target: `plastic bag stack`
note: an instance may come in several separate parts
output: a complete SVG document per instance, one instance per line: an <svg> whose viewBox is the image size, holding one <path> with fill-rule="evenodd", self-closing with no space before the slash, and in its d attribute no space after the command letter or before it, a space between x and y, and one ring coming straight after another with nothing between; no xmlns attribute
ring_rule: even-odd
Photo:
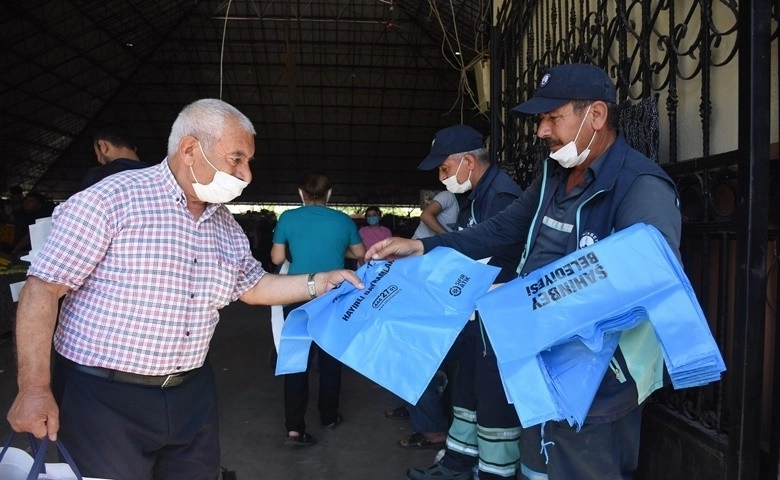
<svg viewBox="0 0 780 480"><path fill-rule="evenodd" d="M637 398L640 403L662 385L664 364L676 389L702 385L719 380L725 365L690 283L677 259L660 233L652 226L637 224L498 288L477 299L477 306L496 354L508 399L514 404L522 423L525 427L552 420L567 420L571 426L582 426L604 374L612 367L616 376L625 375L615 364L613 356L618 344L637 387Z"/></svg>

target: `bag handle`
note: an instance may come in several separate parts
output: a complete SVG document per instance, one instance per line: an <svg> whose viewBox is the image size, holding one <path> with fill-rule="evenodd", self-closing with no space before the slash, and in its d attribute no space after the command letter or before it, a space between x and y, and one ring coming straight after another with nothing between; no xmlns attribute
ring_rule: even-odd
<svg viewBox="0 0 780 480"><path fill-rule="evenodd" d="M44 437L38 450L35 456L33 465L28 475L27 480L37 480L39 475L44 472L45 468L44 458L49 442L48 437ZM83 480L83 478L75 464L71 456L65 448L61 441L54 441L60 453L68 465L76 476L77 480Z"/></svg>
<svg viewBox="0 0 780 480"><path fill-rule="evenodd" d="M15 432L11 432L6 441L0 453L0 462L2 459L9 448L15 436ZM35 437L31 433L27 433L30 444L32 453L33 456L37 454L38 446Z"/></svg>
<svg viewBox="0 0 780 480"><path fill-rule="evenodd" d="M0 462L1 462L12 441L14 437L14 433L12 432L9 436L0 452Z"/></svg>

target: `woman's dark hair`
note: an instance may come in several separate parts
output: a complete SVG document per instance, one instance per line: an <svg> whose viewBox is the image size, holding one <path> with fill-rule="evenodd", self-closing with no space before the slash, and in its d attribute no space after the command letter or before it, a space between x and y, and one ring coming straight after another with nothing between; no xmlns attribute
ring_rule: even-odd
<svg viewBox="0 0 780 480"><path fill-rule="evenodd" d="M331 188L330 180L323 174L313 172L309 172L304 177L298 187L303 191L305 197L311 200L321 200L326 199L328 192Z"/></svg>

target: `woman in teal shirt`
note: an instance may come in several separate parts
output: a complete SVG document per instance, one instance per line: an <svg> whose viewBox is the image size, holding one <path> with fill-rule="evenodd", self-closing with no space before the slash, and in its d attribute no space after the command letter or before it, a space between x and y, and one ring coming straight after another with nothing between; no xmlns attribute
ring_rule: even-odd
<svg viewBox="0 0 780 480"><path fill-rule="evenodd" d="M278 266L289 259L289 274L305 274L331 270L335 268L344 268L345 259L363 259L365 249L355 224L349 216L326 206L331 193L331 183L325 175L312 173L298 186L303 206L282 213L275 228L271 253L271 261ZM285 445L293 447L314 445L317 440L306 432L304 419L308 403L309 388L307 372L285 375L284 386L285 419L287 434ZM321 423L324 428L335 429L343 420L338 411L341 379L341 363L317 347L318 353L318 363L320 375L318 405ZM284 308L285 316L300 304L291 304Z"/></svg>

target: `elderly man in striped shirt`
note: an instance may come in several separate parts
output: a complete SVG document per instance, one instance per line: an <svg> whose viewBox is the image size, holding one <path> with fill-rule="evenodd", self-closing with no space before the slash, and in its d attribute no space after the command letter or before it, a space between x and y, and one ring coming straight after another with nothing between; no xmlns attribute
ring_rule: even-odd
<svg viewBox="0 0 780 480"><path fill-rule="evenodd" d="M349 270L285 276L267 273L251 254L247 238L224 204L239 195L251 179L249 164L254 154L254 127L246 116L222 100L203 99L184 107L172 126L166 159L156 166L118 173L77 194L55 209L50 237L32 263L18 306L16 331L19 392L7 416L13 430L65 441L83 475L121 480L218 479L220 458L215 383L207 358L208 346L219 317L219 309L238 299L250 304L284 304L311 299L346 280L362 289L359 279ZM58 300L64 297L58 316Z"/></svg>

